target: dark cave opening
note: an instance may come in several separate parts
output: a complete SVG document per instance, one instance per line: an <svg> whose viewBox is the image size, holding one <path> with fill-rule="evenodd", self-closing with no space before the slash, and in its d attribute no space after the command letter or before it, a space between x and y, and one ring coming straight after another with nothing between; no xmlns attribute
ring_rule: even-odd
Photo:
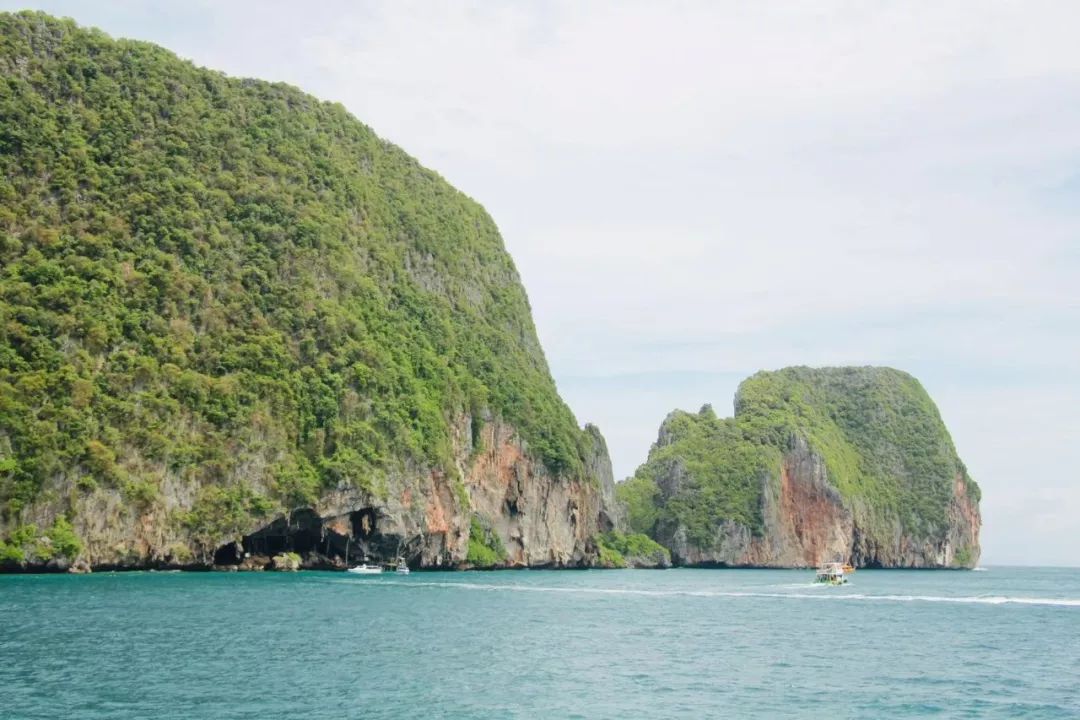
<svg viewBox="0 0 1080 720"><path fill-rule="evenodd" d="M401 553L402 539L397 535L383 536L378 533L378 516L375 508L367 507L324 520L311 508L298 509L243 537L241 542L229 542L218 548L214 555L214 566L247 565L247 558L266 559L282 553L295 553L301 556L305 567L341 568L362 561L391 562Z"/></svg>
<svg viewBox="0 0 1080 720"><path fill-rule="evenodd" d="M322 518L310 508L304 508L293 511L290 515L278 518L274 522L243 538L243 545L245 552L258 555L271 556L285 552L293 552L303 556L318 549L324 532Z"/></svg>
<svg viewBox="0 0 1080 720"><path fill-rule="evenodd" d="M236 542L231 542L218 548L214 555L213 564L221 566L239 564L242 559L242 551Z"/></svg>

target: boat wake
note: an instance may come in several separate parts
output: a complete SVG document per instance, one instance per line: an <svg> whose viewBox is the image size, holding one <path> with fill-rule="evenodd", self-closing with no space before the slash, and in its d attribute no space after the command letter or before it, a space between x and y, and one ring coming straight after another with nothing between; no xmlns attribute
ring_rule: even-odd
<svg viewBox="0 0 1080 720"><path fill-rule="evenodd" d="M496 592L522 592L609 595L633 595L651 597L688 597L804 599L824 601L871 602L917 602L992 605L1024 605L1066 607L1080 607L1080 598L1053 598L1006 596L949 596L917 595L815 592L775 592L739 591L634 589L630 588L562 587L547 586L490 584L466 582L440 582L374 580L362 582L366 586L399 586L411 588L424 587ZM341 580L336 582L356 582L351 580Z"/></svg>
<svg viewBox="0 0 1080 720"><path fill-rule="evenodd" d="M786 583L766 585L760 586L763 588L772 588L792 590L817 591L830 592L830 587L821 583L807 581L798 583Z"/></svg>

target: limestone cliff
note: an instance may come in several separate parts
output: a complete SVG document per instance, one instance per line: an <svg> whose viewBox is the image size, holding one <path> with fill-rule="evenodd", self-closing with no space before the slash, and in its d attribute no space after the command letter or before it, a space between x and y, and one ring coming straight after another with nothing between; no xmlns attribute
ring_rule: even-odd
<svg viewBox="0 0 1080 720"><path fill-rule="evenodd" d="M190 566L267 567L275 555L294 552L309 566L406 557L412 566L589 564L598 554L593 537L616 521L607 449L596 429L581 429L555 388L533 326L527 298L496 227L484 209L336 106L280 84L234 79L195 66L152 44L119 40L37 12L0 15L0 568Z"/></svg>
<svg viewBox="0 0 1080 720"><path fill-rule="evenodd" d="M479 516L495 530L508 554L497 566L574 567L591 565L597 556L596 534L612 529L605 495L612 492L610 465L603 443L596 445L590 459L608 474L568 480L553 477L511 427L499 421L486 422L472 445L471 417L462 416L455 425L460 476L416 465L389 476L385 490L377 493L350 487L328 491L312 506L301 506L281 515L271 513L222 534L199 534L171 519L189 509L198 489L174 487L162 496L160 509L148 513L129 506L118 493L100 489L74 509L74 530L84 541L80 559L97 568L228 566L258 569L280 552L298 552L305 567L340 568L364 558L381 562L404 556L413 567L457 567L466 564L472 518ZM47 505L36 518L46 528L51 522ZM271 491L256 484L251 487L255 495Z"/></svg>
<svg viewBox="0 0 1080 720"><path fill-rule="evenodd" d="M696 415L675 411L665 421L647 462L618 492L630 505L631 522L671 549L676 563L690 565L805 567L840 558L863 567L973 567L979 559L979 489L962 465L934 405L914 377L887 368L791 368L774 373L759 373L739 387L734 418L719 420L708 406Z"/></svg>

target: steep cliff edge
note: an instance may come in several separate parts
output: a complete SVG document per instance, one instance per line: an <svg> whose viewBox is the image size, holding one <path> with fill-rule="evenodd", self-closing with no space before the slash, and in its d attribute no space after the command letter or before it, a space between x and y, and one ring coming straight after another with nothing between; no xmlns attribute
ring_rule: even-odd
<svg viewBox="0 0 1080 720"><path fill-rule="evenodd" d="M588 565L599 555L595 539L617 520L607 448L595 428L581 429L557 392L535 333L526 296L493 222L481 207L333 104L323 103L289 86L231 78L196 67L153 45L120 40L38 13L0 14L0 567L207 565L263 567L274 554L296 551L308 565L340 566L360 558L407 557L412 565Z"/></svg>
<svg viewBox="0 0 1080 720"><path fill-rule="evenodd" d="M839 558L864 567L973 567L979 559L979 488L969 476L932 401L914 377L888 368L798 368L757 374L741 384L736 397L734 418L719 419L708 405L697 414L675 411L666 418L646 463L616 490L628 507L630 527L650 535L671 550L676 563L693 565L804 567Z"/></svg>

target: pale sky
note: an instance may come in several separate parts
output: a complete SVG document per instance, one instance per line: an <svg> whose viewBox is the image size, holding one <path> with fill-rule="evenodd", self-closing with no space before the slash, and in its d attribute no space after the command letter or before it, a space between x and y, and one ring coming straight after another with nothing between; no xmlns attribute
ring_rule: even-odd
<svg viewBox="0 0 1080 720"><path fill-rule="evenodd" d="M707 401L728 415L738 381L756 371L792 365L885 364L914 373L937 402L962 457L983 490L983 564L1080 564L1080 17L1080 2L790 2L616 3L198 2L0 2L1 9L40 8L119 35L156 42L197 63L233 74L291 83L325 100L339 101L364 122L483 204L494 217L524 279L540 335L559 388L581 422L596 422L608 439L617 477L626 477L644 460L662 418L675 407L694 410Z"/></svg>

